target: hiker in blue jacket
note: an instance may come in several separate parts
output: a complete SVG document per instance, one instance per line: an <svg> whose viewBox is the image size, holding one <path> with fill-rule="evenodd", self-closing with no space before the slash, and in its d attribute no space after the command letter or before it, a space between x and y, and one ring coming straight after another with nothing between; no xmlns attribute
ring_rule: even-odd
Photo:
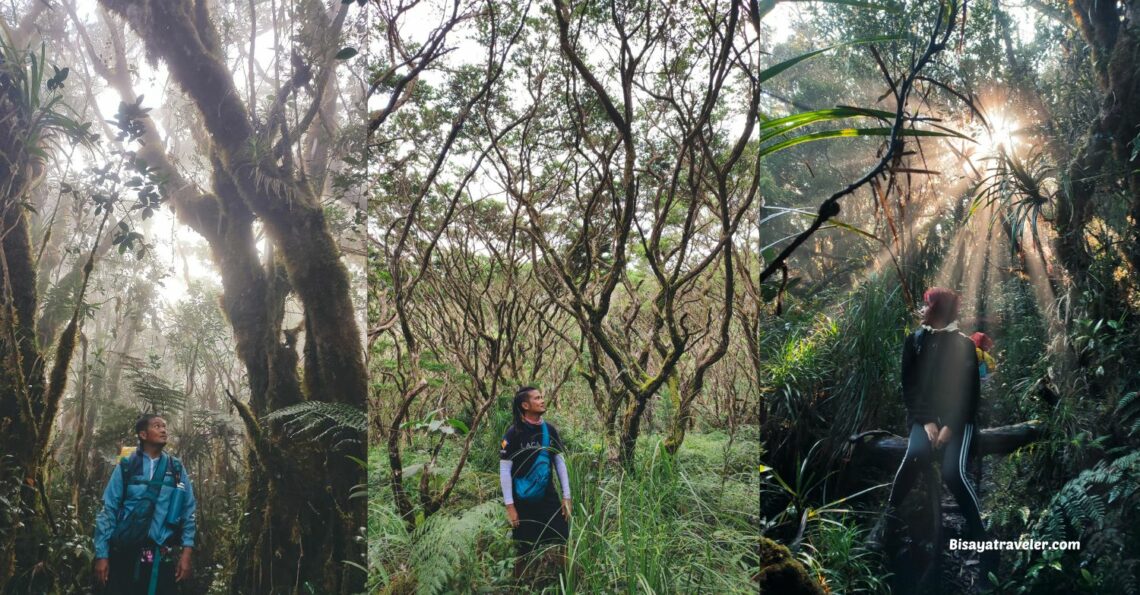
<svg viewBox="0 0 1140 595"><path fill-rule="evenodd" d="M180 461L171 455L162 452L167 442L167 423L161 416L146 413L134 425L140 446L128 457L123 457L113 471L103 495L103 507L96 519L94 569L96 581L101 585L109 585L108 592L118 595L154 595L175 593L177 582L189 579L192 572L191 557L196 535L196 504L190 480Z"/></svg>
<svg viewBox="0 0 1140 595"><path fill-rule="evenodd" d="M501 443L500 458L500 481L509 522L513 529L512 536L520 557L515 569L516 578L521 571L525 555L531 553L538 545L550 543L558 544L565 543L569 535L569 522L571 514L571 498L567 468L562 453L564 446L555 427L542 419L547 407L542 392L535 387L525 386L517 391L512 403L513 424L509 427ZM562 492L560 500L552 482L556 472Z"/></svg>

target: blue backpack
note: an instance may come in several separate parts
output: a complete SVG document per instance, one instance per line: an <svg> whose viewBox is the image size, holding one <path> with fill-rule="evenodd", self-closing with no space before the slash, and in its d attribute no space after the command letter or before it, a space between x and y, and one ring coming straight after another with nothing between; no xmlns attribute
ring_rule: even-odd
<svg viewBox="0 0 1140 595"><path fill-rule="evenodd" d="M515 498L524 501L534 501L542 498L550 481L550 462L549 447L550 441L548 427L545 421L542 425L542 447L526 476L515 478L513 484Z"/></svg>

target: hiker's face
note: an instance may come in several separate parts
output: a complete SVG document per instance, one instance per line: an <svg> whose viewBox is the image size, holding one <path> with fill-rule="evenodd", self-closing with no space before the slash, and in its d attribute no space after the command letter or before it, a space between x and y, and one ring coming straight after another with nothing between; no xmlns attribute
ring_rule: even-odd
<svg viewBox="0 0 1140 595"><path fill-rule="evenodd" d="M546 409L544 397L541 392L534 391L522 405L524 411L534 414L538 414L540 415L546 412Z"/></svg>
<svg viewBox="0 0 1140 595"><path fill-rule="evenodd" d="M151 420L149 425L145 431L139 432L139 437L145 442L161 445L167 444L167 425L164 419L160 418L155 418Z"/></svg>

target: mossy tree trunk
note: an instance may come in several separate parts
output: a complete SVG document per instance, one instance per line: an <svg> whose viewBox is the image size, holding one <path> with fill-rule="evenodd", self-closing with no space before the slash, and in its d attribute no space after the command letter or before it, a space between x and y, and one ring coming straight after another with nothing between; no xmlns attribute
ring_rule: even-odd
<svg viewBox="0 0 1140 595"><path fill-rule="evenodd" d="M1135 277L1140 271L1140 175L1131 164L1132 143L1140 131L1140 75L1135 66L1140 58L1140 33L1133 19L1121 18L1126 14L1136 14L1140 6L1135 0L1119 3L1074 0L1070 5L1075 22L1092 50L1093 62L1102 95L1099 112L1089 127L1066 172L1071 187L1060 195L1057 207L1058 255L1068 270L1080 281L1087 277L1092 256L1084 231L1095 213L1099 174L1112 157L1130 172L1124 176L1130 198L1129 215L1133 221L1124 252Z"/></svg>
<svg viewBox="0 0 1140 595"><path fill-rule="evenodd" d="M3 455L0 466L4 483L19 482L19 503L31 514L22 519L23 529L8 525L0 534L0 585L7 584L15 575L27 573L40 553L35 545L47 532L37 489L42 473L48 427L41 423L45 409L46 383L43 365L45 354L39 349L34 326L36 308L35 275L25 210L21 203L28 185L23 173L28 165L26 152L15 146L19 144L17 131L1 130L0 137L6 139L0 153L5 157L0 163L0 223L4 232L0 237L0 451ZM0 121L12 120L9 102L0 98Z"/></svg>
<svg viewBox="0 0 1140 595"><path fill-rule="evenodd" d="M276 423L262 428L261 417L280 408L308 400L338 402L364 408L366 380L361 339L351 299L349 277L327 223L318 195L292 167L294 144L304 130L288 130L280 106L310 79L297 71L278 93L278 103L264 124L256 126L236 87L206 2L102 0L103 6L127 21L152 55L166 63L174 80L198 108L211 145L205 147L213 166L213 193L184 193L180 184L167 184L177 216L206 238L223 282L223 309L231 325L239 357L248 371L250 398L248 405L236 401L251 437L252 451L246 516L240 534L243 538L232 587L236 592L300 593L309 588L326 593L355 593L363 589L363 575L342 562L360 560L361 550L355 539L364 522L363 500L349 500L350 488L364 482L363 470L346 455L364 459L363 444L345 453L290 439ZM304 313L304 362L297 355L299 329L282 329L285 300L291 293L300 300ZM256 250L254 223L260 223L271 241L270 255L263 261ZM315 71L323 89L332 70L334 47ZM147 161L169 166L161 152L150 145ZM348 6L342 5L328 28L338 31Z"/></svg>
<svg viewBox="0 0 1140 595"><path fill-rule="evenodd" d="M730 58L750 52L737 46L742 3L734 2L723 14L709 16L694 36L682 40L709 61L700 71L680 65L666 76L691 81L703 90L692 97L672 88L666 96L653 98L678 126L678 141L669 148L672 176L652 176L636 163L653 153L652 144L640 135L654 110L634 111L635 96L646 66L641 60L665 40L657 35L635 40L621 21L637 22L653 31L666 31L672 8L613 16L623 56L616 68L621 93L611 92L584 58L579 20L589 20L558 0L553 5L561 58L567 62L568 100L581 101L574 88L602 106L603 119L581 113L570 120L580 132L601 125L614 149L591 165L605 174L578 192L577 201L585 207L573 245L583 247L589 282L582 281L575 253L561 254L554 248L533 201L544 192L519 192L518 200L527 206L530 228L545 262L555 270L561 287L548 289L575 318L590 350L591 375L611 378L609 406L601 413L618 424L617 453L623 465L631 468L647 405L671 378L681 375L678 406L666 447L674 453L684 439L684 428L708 371L725 355L733 315L733 241L740 223L757 195L758 161L744 155L759 109L760 86L750 83L741 90L746 105L741 135L714 140L707 132L724 100L722 86L743 63ZM612 308L619 287L630 293L627 259L638 239L653 280L652 310L644 314ZM603 194L612 196L613 229L597 229L594 208ZM693 298L715 280L725 282L724 294L695 306ZM687 260L698 244L708 240L700 259ZM675 209L676 221L666 215Z"/></svg>
<svg viewBox="0 0 1140 595"><path fill-rule="evenodd" d="M50 592L55 589L54 578L47 572L32 572L42 555L50 528L44 513L44 470L54 422L67 380L67 373L78 333L83 292L93 267L94 253L90 254L81 270L81 282L75 293L76 304L55 345L40 345L35 328L39 301L35 258L31 242L27 199L44 168L44 155L36 140L41 130L34 130L32 122L37 115L17 99L13 80L7 71L0 70L0 480L4 489L17 484L20 511L15 517L20 523L0 528L0 584L19 592ZM31 150L39 148L39 156L34 156Z"/></svg>

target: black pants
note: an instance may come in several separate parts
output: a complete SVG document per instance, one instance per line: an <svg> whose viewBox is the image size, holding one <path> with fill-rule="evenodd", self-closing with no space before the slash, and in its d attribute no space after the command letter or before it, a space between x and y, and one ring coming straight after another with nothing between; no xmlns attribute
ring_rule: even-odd
<svg viewBox="0 0 1140 595"><path fill-rule="evenodd" d="M561 511L561 500L553 489L549 489L541 499L531 502L516 500L515 507L519 517L519 526L513 530L512 535L519 555L529 553L540 545L554 543L565 543L569 535L569 527Z"/></svg>
<svg viewBox="0 0 1140 595"><path fill-rule="evenodd" d="M111 595L147 595L153 567L152 562L142 561L143 551L131 553L123 551L113 551L110 557L110 574L106 594ZM161 558L158 569L158 578L156 595L171 595L177 593L175 578L175 569L178 562L177 555L181 549L169 549L169 553ZM155 557L159 557L159 548L155 548ZM137 580L135 579L137 566Z"/></svg>
<svg viewBox="0 0 1140 595"><path fill-rule="evenodd" d="M968 534L966 538L972 540L985 540L985 532L980 516L980 504L975 490L966 479L965 469L974 438L974 424L967 424L962 428L953 430L949 442L942 447L942 480L947 485L958 504L966 521ZM931 443L922 425L916 423L912 425L906 454L896 474L888 502L892 506L898 506L913 486L921 470L928 467L932 461L933 451Z"/></svg>

